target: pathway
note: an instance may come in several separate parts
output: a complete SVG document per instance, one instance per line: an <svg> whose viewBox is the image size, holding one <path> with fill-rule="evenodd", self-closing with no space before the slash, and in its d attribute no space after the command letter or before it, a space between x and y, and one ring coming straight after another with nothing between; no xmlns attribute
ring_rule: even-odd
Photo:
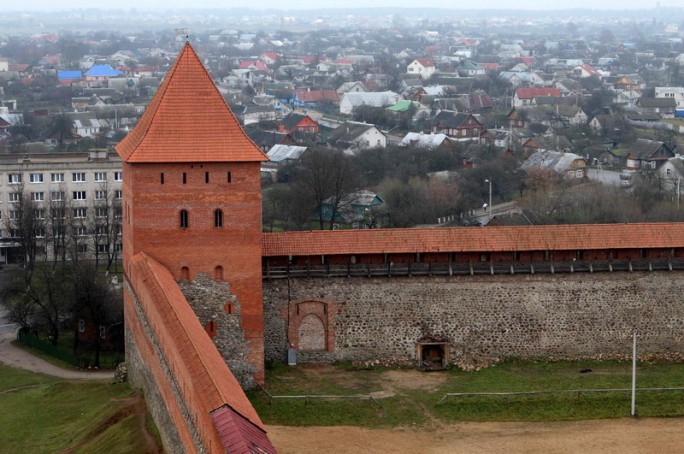
<svg viewBox="0 0 684 454"><path fill-rule="evenodd" d="M114 375L114 371L84 371L63 369L47 362L14 345L10 342L17 338L15 333L2 333L0 336L0 361L6 365L31 371L67 379L113 379Z"/></svg>

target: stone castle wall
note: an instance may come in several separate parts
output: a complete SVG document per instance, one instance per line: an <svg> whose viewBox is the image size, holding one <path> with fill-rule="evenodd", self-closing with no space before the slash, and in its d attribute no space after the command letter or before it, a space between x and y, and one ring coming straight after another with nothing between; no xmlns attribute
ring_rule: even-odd
<svg viewBox="0 0 684 454"><path fill-rule="evenodd" d="M416 364L418 344L422 342L448 342L449 362L456 363L469 358L476 360L491 358L559 358L630 354L633 331L639 334L639 353L644 354L684 351L684 275L677 272L645 273L616 273L591 274L466 276L438 278L325 278L265 280L263 285L264 303L266 360L286 360L288 344L298 349L298 335L307 336L306 327L291 326L308 314L302 313L308 301L321 302L326 308L316 314L331 343L325 351L300 351L298 362L340 360L366 361L378 359L399 364ZM325 316L332 313L330 324L325 327Z"/></svg>
<svg viewBox="0 0 684 454"><path fill-rule="evenodd" d="M215 345L225 360L231 371L244 389L250 389L254 387L254 367L247 361L248 353L247 343L240 322L241 307L235 295L231 295L229 283L222 281L214 281L207 273L199 273L193 281L178 280L178 285L203 326L207 327L210 322L215 322L216 335L212 337Z"/></svg>

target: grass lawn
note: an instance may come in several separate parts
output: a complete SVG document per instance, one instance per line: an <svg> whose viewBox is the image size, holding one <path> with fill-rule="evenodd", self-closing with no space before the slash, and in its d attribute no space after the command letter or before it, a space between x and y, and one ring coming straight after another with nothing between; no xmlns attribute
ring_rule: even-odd
<svg viewBox="0 0 684 454"><path fill-rule="evenodd" d="M50 453L63 451L83 453L113 452L120 453L135 453L148 451L150 438L155 445L155 440L147 434L145 406L140 395L134 392L125 384L111 384L100 381L66 381L8 367L0 364L0 434L0 445L2 452L13 452ZM40 386L22 389L17 388L36 384Z"/></svg>
<svg viewBox="0 0 684 454"><path fill-rule="evenodd" d="M381 392L377 405L368 400L317 399L303 400L278 399L273 401L262 391L249 392L249 397L265 423L285 425L355 425L367 427L391 427L423 424L429 421L453 422L460 421L538 421L613 418L630 416L630 392L567 394L546 394L530 396L474 396L452 397L438 404L445 394L461 392L513 392L520 391L631 388L631 363L618 361L546 362L528 362L512 361L475 372L455 370L439 372L421 372L413 370L387 370L383 369L361 370L349 366L315 367L289 367L278 365L267 372L267 391L273 395L356 395ZM637 412L642 417L663 417L684 416L684 391L654 392L637 392ZM640 363L637 368L637 388L666 387L684 387L684 363ZM592 369L587 373L579 373L583 369Z"/></svg>

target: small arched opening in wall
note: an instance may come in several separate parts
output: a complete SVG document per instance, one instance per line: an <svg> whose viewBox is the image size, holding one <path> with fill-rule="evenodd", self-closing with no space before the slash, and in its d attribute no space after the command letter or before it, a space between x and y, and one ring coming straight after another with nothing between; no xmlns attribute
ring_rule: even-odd
<svg viewBox="0 0 684 454"><path fill-rule="evenodd" d="M214 272L214 280L217 281L223 281L224 275L224 271L222 266L219 265L215 267Z"/></svg>
<svg viewBox="0 0 684 454"><path fill-rule="evenodd" d="M306 300L291 304L289 311L289 317L288 336L291 347L301 351L325 351L332 352L334 347L334 330L331 329L333 318L336 306L324 301Z"/></svg>
<svg viewBox="0 0 684 454"><path fill-rule="evenodd" d="M447 342L419 342L416 347L416 354L419 368L426 370L440 370L445 369L448 363L449 346Z"/></svg>
<svg viewBox="0 0 684 454"><path fill-rule="evenodd" d="M181 266L180 275L181 279L184 280L189 281L190 279L190 272L188 267L187 266L183 266L182 268Z"/></svg>

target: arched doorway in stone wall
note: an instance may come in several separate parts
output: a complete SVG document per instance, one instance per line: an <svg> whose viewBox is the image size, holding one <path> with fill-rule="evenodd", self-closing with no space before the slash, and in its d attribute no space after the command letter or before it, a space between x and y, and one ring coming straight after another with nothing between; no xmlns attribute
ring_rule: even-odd
<svg viewBox="0 0 684 454"><path fill-rule="evenodd" d="M332 352L334 348L334 330L332 321L336 310L335 305L325 301L315 300L303 300L290 305L288 321L288 338L290 347L300 351L321 352Z"/></svg>
<svg viewBox="0 0 684 454"><path fill-rule="evenodd" d="M327 337L326 328L322 320L315 314L311 313L302 318L299 324L298 331L299 349L303 351L313 351L326 350L326 341Z"/></svg>

